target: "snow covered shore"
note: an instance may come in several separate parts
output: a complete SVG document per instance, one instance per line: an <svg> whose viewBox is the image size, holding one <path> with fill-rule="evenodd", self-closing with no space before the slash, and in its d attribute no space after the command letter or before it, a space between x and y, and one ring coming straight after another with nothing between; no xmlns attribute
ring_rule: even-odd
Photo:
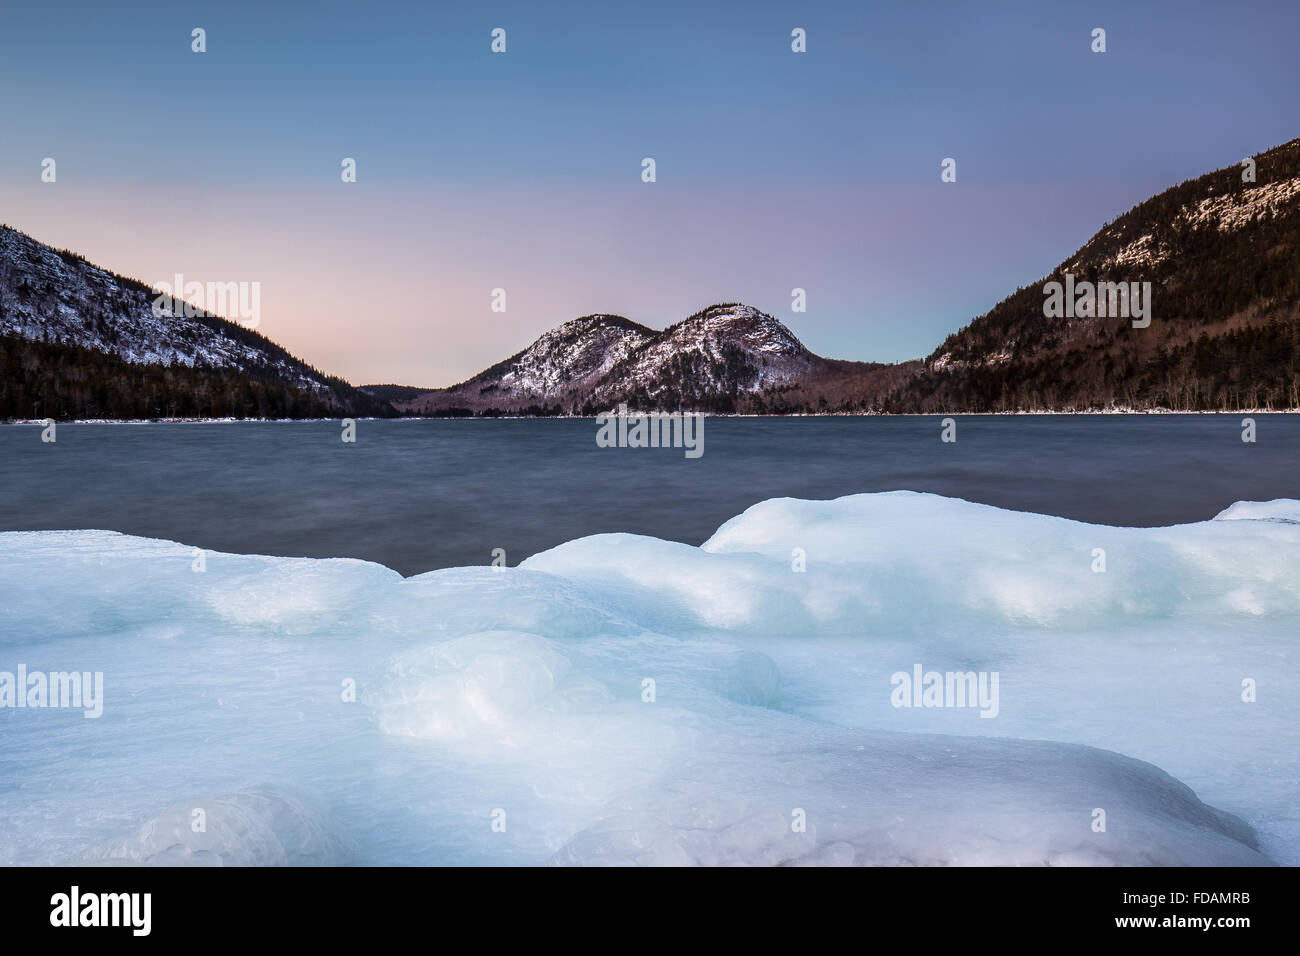
<svg viewBox="0 0 1300 956"><path fill-rule="evenodd" d="M102 716L88 721L76 707L0 707L0 863L779 864L1300 864L1300 655L1300 501L1234 505L1218 520L1169 528L1107 528L898 491L825 501L767 500L727 523L701 548L636 535L601 535L570 542L509 569L455 568L408 578L366 562L205 554L184 545L97 531L0 533L0 672L103 672ZM963 706L898 706L891 678L918 669L999 676L996 716Z"/></svg>

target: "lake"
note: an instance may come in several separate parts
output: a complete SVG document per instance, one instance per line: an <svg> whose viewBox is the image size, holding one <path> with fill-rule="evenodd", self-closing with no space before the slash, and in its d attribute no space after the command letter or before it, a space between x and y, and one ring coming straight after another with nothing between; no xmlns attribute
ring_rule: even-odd
<svg viewBox="0 0 1300 956"><path fill-rule="evenodd" d="M1224 415L958 416L956 442L943 443L940 417L707 418L702 458L688 459L682 449L598 448L594 419L358 421L355 444L343 443L337 421L107 424L59 424L55 443L42 443L40 425L0 427L0 530L103 528L226 552L367 559L409 575L441 567L490 563L494 549L504 549L508 565L573 538L621 530L699 545L728 519L772 497L831 498L855 493L903 489L931 492L997 506L1113 525L1152 526L1207 520L1236 500L1300 497L1300 415L1257 415L1257 442L1242 442L1242 414Z"/></svg>

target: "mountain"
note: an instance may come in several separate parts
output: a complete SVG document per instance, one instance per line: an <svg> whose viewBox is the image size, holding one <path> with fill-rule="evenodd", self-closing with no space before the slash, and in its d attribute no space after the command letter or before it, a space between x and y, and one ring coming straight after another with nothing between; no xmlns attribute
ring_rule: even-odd
<svg viewBox="0 0 1300 956"><path fill-rule="evenodd" d="M779 414L819 412L920 413L1142 409L1223 410L1300 407L1300 139L1253 156L1253 180L1237 164L1174 186L1114 219L1041 281L1021 288L948 338L926 359L889 365L828 359L810 351L773 316L739 303L716 304L660 331L608 313L568 320L507 359L448 389L376 384L357 389L306 364L263 336L218 316L153 315L154 290L0 226L0 417L297 417L414 414L457 416L596 414L626 402L632 409ZM1087 308L1049 315L1045 307L1050 282L1071 290L1109 282L1149 289L1150 323L1138 328L1128 314L1095 315Z"/></svg>
<svg viewBox="0 0 1300 956"><path fill-rule="evenodd" d="M907 367L833 360L812 354L780 321L750 306L730 303L714 305L658 332L620 316L601 314L571 320L538 338L531 346L456 386L423 391L397 386L362 386L407 413L445 415L556 414L595 414L625 402L632 408L764 413L818 410L852 399L866 410L905 375L920 368L919 362Z"/></svg>
<svg viewBox="0 0 1300 956"><path fill-rule="evenodd" d="M1300 142L1299 138L1253 157L1256 182L1242 182L1243 166L1234 165L1180 184L1142 203L1108 224L1042 281L1020 289L947 339L925 361L925 368L885 399L886 410L905 412L1134 409L1220 410L1300 407ZM1151 282L1151 323L1138 329L1125 317L1046 318L1044 283L1064 282L1067 272L1075 282Z"/></svg>
<svg viewBox="0 0 1300 956"><path fill-rule="evenodd" d="M1243 165L1233 165L1172 187L1111 221L1041 281L1021 288L948 338L924 360L888 365L830 360L809 352L787 328L771 316L740 304L715 305L659 332L613 315L588 316L562 325L513 357L452 388L427 390L366 386L406 413L456 415L596 413L626 401L631 408L755 413L852 412L920 413L1145 409L1212 410L1300 408L1300 139L1252 156L1254 178L1243 181ZM1120 282L1149 291L1150 323L1138 328L1128 313L1095 315L1073 309L1050 318L1044 306L1052 282L1071 288Z"/></svg>
<svg viewBox="0 0 1300 956"><path fill-rule="evenodd" d="M214 417L292 417L392 415L394 410L385 402L317 370L253 330L213 315L153 314L158 292L139 282L99 268L71 252L51 248L5 225L0 230L0 418L27 417L81 418Z"/></svg>

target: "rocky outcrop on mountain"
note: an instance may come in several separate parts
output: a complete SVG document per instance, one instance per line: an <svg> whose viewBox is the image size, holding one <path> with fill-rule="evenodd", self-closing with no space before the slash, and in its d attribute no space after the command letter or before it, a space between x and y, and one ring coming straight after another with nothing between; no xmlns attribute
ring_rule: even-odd
<svg viewBox="0 0 1300 956"><path fill-rule="evenodd" d="M925 369L886 398L886 410L906 412L1145 409L1223 410L1300 407L1300 140L1294 140L1251 159L1183 183L1145 201L1107 225L1042 281L1022 288L948 338L925 361ZM1150 325L1124 314L1099 314L1095 306L1057 317L1045 316L1046 283L1069 283L1078 290L1101 283L1150 284Z"/></svg>

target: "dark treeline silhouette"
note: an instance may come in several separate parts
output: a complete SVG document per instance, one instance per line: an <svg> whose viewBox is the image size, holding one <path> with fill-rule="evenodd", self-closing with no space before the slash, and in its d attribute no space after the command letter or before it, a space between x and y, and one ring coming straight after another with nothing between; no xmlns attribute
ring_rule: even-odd
<svg viewBox="0 0 1300 956"><path fill-rule="evenodd" d="M0 334L0 420L52 418L56 420L105 418L128 419L212 417L259 418L298 418L337 417L341 414L391 416L395 412L384 402L363 396L357 407L342 409L330 389L315 391L297 388L273 377L188 366L132 363L97 350Z"/></svg>
<svg viewBox="0 0 1300 956"><path fill-rule="evenodd" d="M140 281L104 270L69 250L53 249L16 230L0 225L0 335L5 337L0 417L80 418L393 416L395 412L388 404L312 367L257 331L212 314L158 316L153 308L158 293Z"/></svg>

